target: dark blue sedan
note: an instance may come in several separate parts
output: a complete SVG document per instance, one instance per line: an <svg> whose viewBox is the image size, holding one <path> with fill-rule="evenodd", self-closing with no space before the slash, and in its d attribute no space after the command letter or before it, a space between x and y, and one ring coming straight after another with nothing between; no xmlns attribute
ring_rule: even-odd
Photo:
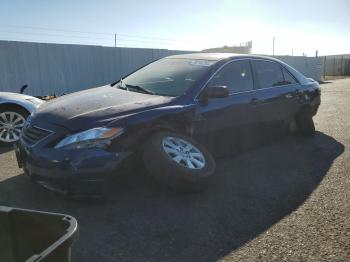
<svg viewBox="0 0 350 262"><path fill-rule="evenodd" d="M318 83L305 77L293 68L278 60L263 56L199 53L166 57L149 64L113 84L66 95L44 104L29 118L22 132L16 150L19 165L30 178L47 188L67 194L99 194L111 177L121 172L127 164L134 165L140 155L148 171L157 180L173 189L186 192L200 191L207 187L209 177L214 174L215 164L212 154L235 151L244 142L263 138L272 127L286 127L293 133L310 137L316 132L312 117L316 114L320 103L320 91Z"/></svg>

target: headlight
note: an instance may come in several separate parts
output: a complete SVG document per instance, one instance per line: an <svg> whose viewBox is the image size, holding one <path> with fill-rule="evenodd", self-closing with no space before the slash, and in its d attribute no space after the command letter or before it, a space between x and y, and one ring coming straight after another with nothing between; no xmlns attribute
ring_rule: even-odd
<svg viewBox="0 0 350 262"><path fill-rule="evenodd" d="M78 149L83 148L100 147L104 147L110 144L111 139L115 138L120 135L124 132L124 128L113 128L102 127L98 128L91 129L78 133L68 136L61 140L54 148L71 148Z"/></svg>

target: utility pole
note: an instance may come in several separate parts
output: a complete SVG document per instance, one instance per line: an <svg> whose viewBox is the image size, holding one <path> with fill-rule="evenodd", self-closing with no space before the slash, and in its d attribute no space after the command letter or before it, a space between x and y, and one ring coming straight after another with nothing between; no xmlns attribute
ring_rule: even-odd
<svg viewBox="0 0 350 262"><path fill-rule="evenodd" d="M114 47L116 47L116 32L114 35Z"/></svg>
<svg viewBox="0 0 350 262"><path fill-rule="evenodd" d="M315 56L318 57L318 50L316 50Z"/></svg>
<svg viewBox="0 0 350 262"><path fill-rule="evenodd" d="M274 57L275 49L275 37L273 35L273 55Z"/></svg>

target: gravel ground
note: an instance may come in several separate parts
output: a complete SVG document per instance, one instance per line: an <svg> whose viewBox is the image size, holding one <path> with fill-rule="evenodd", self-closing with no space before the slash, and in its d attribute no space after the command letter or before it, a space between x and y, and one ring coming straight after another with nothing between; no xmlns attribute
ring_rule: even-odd
<svg viewBox="0 0 350 262"><path fill-rule="evenodd" d="M71 214L78 219L80 227L79 235L73 246L73 261L213 261L217 260L230 261L350 261L350 155L349 151L350 139L350 78L322 85L322 104L318 114L315 118L317 133L314 138L297 138L289 136L281 138L274 142L237 155L217 160L217 171L207 192L193 195L182 195L170 193L161 189L144 176L142 169L128 176L119 178L113 186L115 189L105 204L69 201L43 190L31 184L17 167L14 152L5 148L0 148L0 205L5 205Z"/></svg>

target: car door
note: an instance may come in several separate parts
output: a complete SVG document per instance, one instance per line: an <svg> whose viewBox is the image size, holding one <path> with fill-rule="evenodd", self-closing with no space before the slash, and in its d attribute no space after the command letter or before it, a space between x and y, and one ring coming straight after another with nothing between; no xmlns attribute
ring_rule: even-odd
<svg viewBox="0 0 350 262"><path fill-rule="evenodd" d="M280 127L287 121L294 117L299 107L299 95L300 85L287 69L286 69L278 63L274 61L259 59L253 59L252 62L256 90L255 94L256 106L261 115L261 119L266 125L266 127Z"/></svg>
<svg viewBox="0 0 350 262"><path fill-rule="evenodd" d="M198 100L198 113L202 120L196 124L195 135L198 140L206 144L215 155L222 155L240 148L240 143L245 139L251 141L254 136L255 127L259 121L259 113L255 105L251 104L255 92L252 71L249 59L243 59L230 61L214 74L206 87L215 86L227 86L229 92L229 96L224 98L216 98L205 101Z"/></svg>

